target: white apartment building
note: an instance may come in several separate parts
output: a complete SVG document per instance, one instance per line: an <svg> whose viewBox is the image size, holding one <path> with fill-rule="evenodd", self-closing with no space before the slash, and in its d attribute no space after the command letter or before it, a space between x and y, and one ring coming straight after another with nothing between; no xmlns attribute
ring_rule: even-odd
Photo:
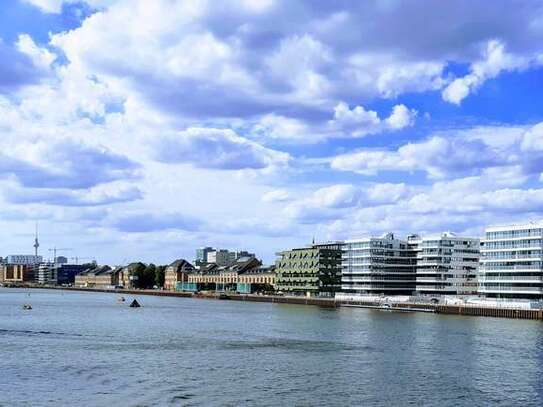
<svg viewBox="0 0 543 407"><path fill-rule="evenodd" d="M342 254L342 272L341 289L343 293L358 294L411 294L415 289L416 280L414 251L409 246L407 241L396 239L391 232L379 238L375 237L345 241Z"/></svg>
<svg viewBox="0 0 543 407"><path fill-rule="evenodd" d="M416 254L416 292L422 294L462 295L477 294L477 273L480 256L480 240L475 238L460 237L448 231L438 235L421 236L413 235L408 237L409 246Z"/></svg>
<svg viewBox="0 0 543 407"><path fill-rule="evenodd" d="M57 269L54 263L48 262L39 264L35 279L40 284L57 284Z"/></svg>
<svg viewBox="0 0 543 407"><path fill-rule="evenodd" d="M543 221L505 226L495 226L486 228L484 237L482 241L478 285L478 292L488 297L509 298L522 298L543 299L543 269L542 265L543 243Z"/></svg>

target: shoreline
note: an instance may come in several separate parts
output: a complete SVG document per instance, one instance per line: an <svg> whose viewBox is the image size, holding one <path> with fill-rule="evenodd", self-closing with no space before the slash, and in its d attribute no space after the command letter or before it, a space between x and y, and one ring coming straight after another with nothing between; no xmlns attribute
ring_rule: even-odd
<svg viewBox="0 0 543 407"><path fill-rule="evenodd" d="M327 298L315 298L305 297L239 294L224 294L214 293L198 294L159 290L109 289L93 288L27 285L10 284L4 288L50 289L59 290L66 290L82 292L98 292L116 294L141 295L216 300L227 300L251 302L261 302L282 304L307 305L335 308L342 307L371 309L392 312L419 312L452 315L517 319L543 320L543 309L523 309L488 307L476 306L450 305L423 303L391 302L386 306L377 302L369 301L350 301Z"/></svg>

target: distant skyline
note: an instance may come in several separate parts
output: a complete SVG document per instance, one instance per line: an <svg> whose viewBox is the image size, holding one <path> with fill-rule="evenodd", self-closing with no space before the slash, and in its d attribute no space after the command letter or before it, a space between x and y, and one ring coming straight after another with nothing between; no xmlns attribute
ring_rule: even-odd
<svg viewBox="0 0 543 407"><path fill-rule="evenodd" d="M117 264L135 260L165 264L179 257L193 259L196 247L205 246L250 250L270 264L278 251L318 241L355 238L392 231L398 234L451 232L479 237L485 225L540 220L543 206L543 1L406 1L178 0L5 0L0 17L0 217L1 255L33 253L35 222L40 224L40 254L47 258L49 247L73 247L69 256L94 257L101 263Z"/></svg>

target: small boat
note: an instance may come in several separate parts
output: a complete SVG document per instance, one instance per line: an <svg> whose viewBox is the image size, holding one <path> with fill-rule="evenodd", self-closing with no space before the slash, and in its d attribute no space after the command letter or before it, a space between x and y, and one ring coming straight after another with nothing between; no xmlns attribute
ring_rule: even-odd
<svg viewBox="0 0 543 407"><path fill-rule="evenodd" d="M118 298L117 302L121 303L126 301L125 298L126 297L121 297L119 298Z"/></svg>
<svg viewBox="0 0 543 407"><path fill-rule="evenodd" d="M134 308L136 308L141 307L141 306L135 298L130 305L129 306L129 307Z"/></svg>
<svg viewBox="0 0 543 407"><path fill-rule="evenodd" d="M33 307L29 304L24 304L22 308L25 310L31 310L32 308Z"/></svg>

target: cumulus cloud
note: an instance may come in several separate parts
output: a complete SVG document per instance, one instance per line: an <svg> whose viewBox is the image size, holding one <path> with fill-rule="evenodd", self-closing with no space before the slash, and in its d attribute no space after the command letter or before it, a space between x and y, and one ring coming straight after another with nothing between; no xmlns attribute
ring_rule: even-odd
<svg viewBox="0 0 543 407"><path fill-rule="evenodd" d="M156 147L156 155L158 160L169 163L188 163L200 168L232 170L253 169L257 170L275 166L283 166L287 164L290 158L288 154L266 148L254 142L239 136L230 129L198 128L190 128L175 135L158 139Z"/></svg>
<svg viewBox="0 0 543 407"><path fill-rule="evenodd" d="M409 196L411 192L405 184L381 183L376 183L363 186L357 186L350 184L337 184L324 187L318 189L308 196L294 201L284 208L284 212L287 217L306 224L319 223L340 219L348 216L354 209L368 206L390 204L396 203L400 200Z"/></svg>
<svg viewBox="0 0 543 407"><path fill-rule="evenodd" d="M16 45L17 49L22 53L28 56L36 67L46 70L50 68L51 65L56 58L56 56L48 50L44 48L39 47L34 41L28 34L21 34L18 38Z"/></svg>
<svg viewBox="0 0 543 407"><path fill-rule="evenodd" d="M322 139L315 130L311 129L307 124L300 120L293 118L275 114L272 112L261 117L251 129L251 134L262 139L271 139L288 140L302 143L307 142L309 143L319 141Z"/></svg>
<svg viewBox="0 0 543 407"><path fill-rule="evenodd" d="M408 3L391 6L385 12L375 3L344 5L340 8L314 4L310 1L301 1L294 10L285 0L263 3L230 0L217 5L213 2L117 0L114 5L86 19L79 28L52 36L51 44L61 49L70 63L101 77L118 80L164 111L201 120L212 118L263 115L273 111L284 116L295 107L304 117L315 117L322 109L331 108L339 101L366 101L373 97L397 97L405 93L444 90L444 98L457 103L485 80L494 77L503 71L525 69L541 59L541 52L532 45L543 38L543 34L533 23L539 7L535 5L513 11L501 0L490 11L482 4L469 4L470 13L458 13L467 3L420 5ZM470 74L450 82L446 68L452 62L471 65ZM33 0L47 10L58 11L59 1ZM411 27L438 20L443 23L429 25L423 37ZM455 30L450 27L468 27L477 24L478 30ZM474 50L481 44L487 44L482 56ZM99 7L109 2L95 0L88 3ZM500 40L494 39L499 32Z"/></svg>
<svg viewBox="0 0 543 407"><path fill-rule="evenodd" d="M311 236L318 224L324 235L344 238L354 233L476 227L499 216L507 219L538 214L543 156L540 127L471 129L468 135L454 129L425 135L423 125L400 133L397 139L334 140L410 129L427 99L413 93L430 92L458 105L487 81L500 75L540 67L543 40L541 5L531 2L512 8L509 1L496 0L490 9L484 2L346 2L341 5L299 0L294 7L290 1L225 0L220 2L167 0L26 0L48 13L67 13L71 8L97 12L80 14L80 25L63 32L52 32L46 45L24 33L11 43L0 43L0 70L0 137L3 214L21 212L27 220L39 215L73 227L84 221L97 235L92 247L104 247L101 239L111 238L110 257L118 256L114 241L148 242L146 233L169 237L185 230L190 238L205 240L200 234L226 233L240 246L261 236ZM6 243L29 227L21 223L15 233L0 232ZM271 245L261 244L257 249L273 256ZM178 200L186 192L204 199ZM236 192L236 202L227 202L233 188ZM389 105L387 112L367 107ZM449 122L425 122L434 128ZM454 72L465 69L467 73L454 78ZM157 238L149 245L161 246Z"/></svg>
<svg viewBox="0 0 543 407"><path fill-rule="evenodd" d="M386 150L363 150L338 156L331 160L331 168L343 171L350 171L365 175L377 174L382 171L422 171L435 178L440 178L480 171L488 167L510 164L514 157L509 157L505 152L497 150L479 140L469 140L461 138L449 138L438 136L434 136L419 143L408 143L394 151Z"/></svg>
<svg viewBox="0 0 543 407"><path fill-rule="evenodd" d="M376 111L368 110L361 106L357 106L352 109L344 102L340 102L334 109L334 119L328 122L329 126L335 131L356 137L387 131L399 130L414 124L417 113L414 109L408 109L404 104L395 105L390 116L384 119L380 119Z"/></svg>
<svg viewBox="0 0 543 407"><path fill-rule="evenodd" d="M444 100L458 105L471 93L473 92L487 80L496 77L503 71L524 70L534 64L543 64L543 53L529 56L519 56L512 54L506 52L504 43L498 40L490 40L486 45L482 59L471 64L470 73L460 78L454 80L443 90L442 95Z"/></svg>
<svg viewBox="0 0 543 407"><path fill-rule="evenodd" d="M278 49L269 57L265 59L265 63L267 64L273 78L278 81L284 83L287 87L287 92L297 99L311 103L320 98L327 97L326 93L330 90L330 85L324 75L320 73L319 69L325 64L329 62L332 58L330 51L319 41L307 34L300 36L296 35L283 39L280 44Z"/></svg>
<svg viewBox="0 0 543 407"><path fill-rule="evenodd" d="M23 158L4 156L0 162L0 175L13 176L22 186L34 188L65 188L82 189L113 181L136 178L139 165L128 158L111 152L104 148L100 149L83 145L69 141L64 143L54 143L50 144L42 143L33 146L33 147L21 145L26 150L28 155Z"/></svg>

